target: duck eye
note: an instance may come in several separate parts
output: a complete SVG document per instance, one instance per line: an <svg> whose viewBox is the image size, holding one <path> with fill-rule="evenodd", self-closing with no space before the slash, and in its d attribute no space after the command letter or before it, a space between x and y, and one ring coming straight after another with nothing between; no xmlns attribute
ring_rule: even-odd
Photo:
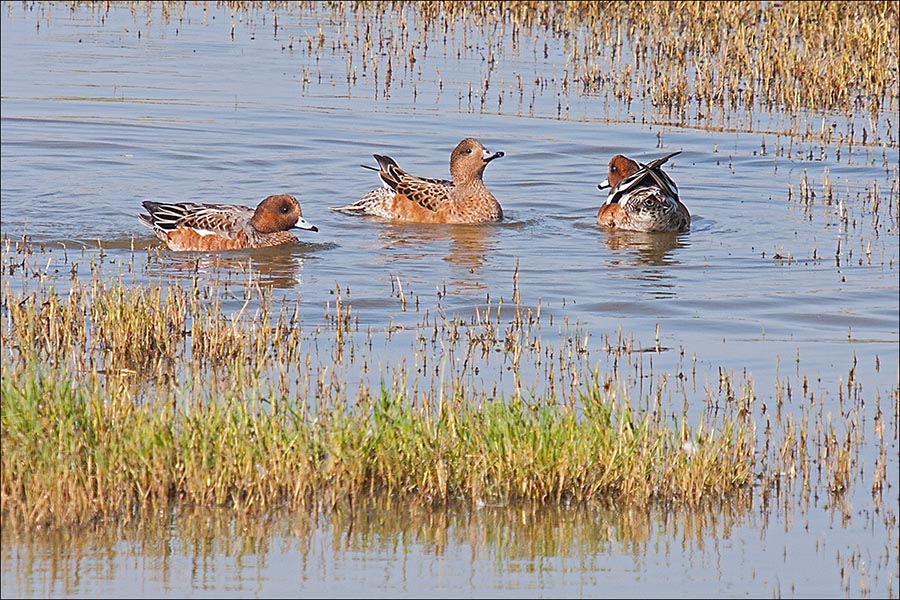
<svg viewBox="0 0 900 600"><path fill-rule="evenodd" d="M466 150L466 154L470 154L472 153L472 149L471 148L467 148Z"/></svg>
<svg viewBox="0 0 900 600"><path fill-rule="evenodd" d="M287 205L283 205L281 209L281 212L285 214L287 214L289 211L290 210L288 206Z"/></svg>

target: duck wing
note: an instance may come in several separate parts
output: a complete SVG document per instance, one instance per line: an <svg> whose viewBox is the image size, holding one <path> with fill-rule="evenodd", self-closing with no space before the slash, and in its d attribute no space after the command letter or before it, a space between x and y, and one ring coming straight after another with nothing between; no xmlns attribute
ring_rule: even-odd
<svg viewBox="0 0 900 600"><path fill-rule="evenodd" d="M448 201L454 186L451 181L436 179L425 179L412 176L408 176L397 183L396 192L409 200L430 211L437 211L442 204Z"/></svg>
<svg viewBox="0 0 900 600"><path fill-rule="evenodd" d="M161 203L146 201L142 204L149 213L149 217L153 227L169 232L181 228L191 228L202 234L209 233L231 238L238 231L242 230L244 226L254 214L254 209L243 206L188 202L176 203ZM142 221L147 222L146 216Z"/></svg>

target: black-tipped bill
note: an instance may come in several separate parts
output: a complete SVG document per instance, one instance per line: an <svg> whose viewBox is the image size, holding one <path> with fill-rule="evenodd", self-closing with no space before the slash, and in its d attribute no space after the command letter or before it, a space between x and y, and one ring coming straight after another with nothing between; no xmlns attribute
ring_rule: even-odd
<svg viewBox="0 0 900 600"><path fill-rule="evenodd" d="M318 227L309 223L302 217L299 217L297 223L292 227L294 228L313 231L314 232L318 232Z"/></svg>

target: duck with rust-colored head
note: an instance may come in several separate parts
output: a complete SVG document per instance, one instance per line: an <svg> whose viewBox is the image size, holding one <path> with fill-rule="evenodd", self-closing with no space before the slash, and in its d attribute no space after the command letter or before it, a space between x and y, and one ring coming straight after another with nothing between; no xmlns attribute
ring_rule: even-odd
<svg viewBox="0 0 900 600"><path fill-rule="evenodd" d="M371 191L352 204L331 208L345 213L375 216L396 221L426 223L448 223L457 224L494 222L502 220L502 209L496 198L485 186L482 179L485 168L493 160L504 156L503 152L491 153L475 138L466 138L459 143L450 155L450 171L452 180L420 177L412 175L400 168L391 157L374 154L379 168L363 166L378 171L384 186Z"/></svg>
<svg viewBox="0 0 900 600"><path fill-rule="evenodd" d="M691 217L687 208L679 199L677 187L674 182L660 167L667 161L681 151L664 156L647 164L640 164L622 155L616 155L609 162L607 179L598 185L599 189L610 188L607 199L601 206L597 215L597 222L601 227L643 232L675 232L686 231L690 228Z"/></svg>
<svg viewBox="0 0 900 600"><path fill-rule="evenodd" d="M171 250L182 251L210 251L268 247L298 242L298 238L287 230L295 228L318 232L317 227L308 223L303 217L300 205L294 196L282 194L267 197L255 208L237 205L187 202L175 203L163 203L148 201L142 203L149 214L139 214L138 218L141 223L151 228L159 239Z"/></svg>

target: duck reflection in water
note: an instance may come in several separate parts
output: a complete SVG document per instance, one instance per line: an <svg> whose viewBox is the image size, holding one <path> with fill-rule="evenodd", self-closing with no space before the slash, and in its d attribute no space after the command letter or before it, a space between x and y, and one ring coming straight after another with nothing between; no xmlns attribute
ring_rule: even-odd
<svg viewBox="0 0 900 600"><path fill-rule="evenodd" d="M660 266L677 264L679 262L675 257L675 249L689 247L688 239L686 235L674 232L665 232L649 233L620 230L608 231L601 242L609 250L616 251L609 258L609 265L637 265Z"/></svg>
<svg viewBox="0 0 900 600"><path fill-rule="evenodd" d="M420 225L410 226L395 224L380 231L379 237L386 249L392 250L388 259L392 262L423 259L438 253L443 253L443 258L452 268L446 283L448 290L459 292L480 291L488 289L480 273L489 255L496 252L495 225L476 225L426 226Z"/></svg>
<svg viewBox="0 0 900 600"><path fill-rule="evenodd" d="M607 265L614 268L622 268L625 272L625 278L637 281L642 289L653 298L671 298L676 296L677 283L673 276L672 267L679 264L677 249L688 247L689 243L686 235L673 232L648 233L619 230L609 232L601 243L601 253L605 256Z"/></svg>
<svg viewBox="0 0 900 600"><path fill-rule="evenodd" d="M255 249L233 254L227 253L169 253L157 255L158 261L154 263L161 275L184 279L192 279L198 276L208 284L251 288L256 286L271 287L277 289L294 289L301 285L301 274L307 253L301 250L284 251L284 247Z"/></svg>

